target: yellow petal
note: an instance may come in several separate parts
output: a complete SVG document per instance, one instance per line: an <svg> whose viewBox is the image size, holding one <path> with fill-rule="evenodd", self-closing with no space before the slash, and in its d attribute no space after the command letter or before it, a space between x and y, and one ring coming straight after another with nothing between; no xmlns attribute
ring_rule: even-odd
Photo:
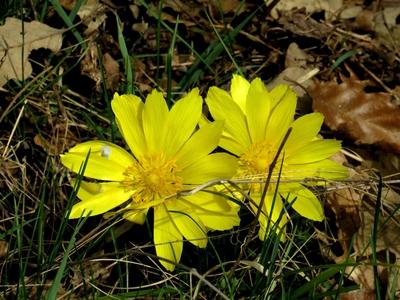
<svg viewBox="0 0 400 300"><path fill-rule="evenodd" d="M225 120L225 131L235 140L246 148L250 145L250 139L247 127L245 116L238 104L234 102L229 94L225 91L216 87L211 87L208 92L207 96L206 101L211 113L212 117L216 120Z"/></svg>
<svg viewBox="0 0 400 300"><path fill-rule="evenodd" d="M237 103L241 109L244 114L246 110L246 101L247 95L250 85L250 84L245 78L240 75L234 74L231 82L231 86L230 90L233 101Z"/></svg>
<svg viewBox="0 0 400 300"><path fill-rule="evenodd" d="M189 206L185 206L179 199L171 201L166 201L166 206L170 215L181 234L184 236L186 240L197 246L201 248L205 248L207 244L207 230L199 218Z"/></svg>
<svg viewBox="0 0 400 300"><path fill-rule="evenodd" d="M284 99L287 95L288 91L293 92L290 87L286 84L280 84L276 86L270 91L270 95L272 99L271 104L271 109L274 109L278 103Z"/></svg>
<svg viewBox="0 0 400 300"><path fill-rule="evenodd" d="M295 120L291 125L292 129L291 133L286 143L285 148L285 155L288 156L295 151L314 139L317 135L322 125L324 117L321 113L309 113L311 114L304 115Z"/></svg>
<svg viewBox="0 0 400 300"><path fill-rule="evenodd" d="M274 146L278 147L282 141L289 127L293 120L295 112L297 99L293 91L288 88L283 97L276 105L272 110L268 124L266 130L265 137L270 141L274 142Z"/></svg>
<svg viewBox="0 0 400 300"><path fill-rule="evenodd" d="M120 181L124 179L123 173L125 172L127 167L135 162L134 157L122 148L112 143L101 141L89 141L77 145L70 149L66 154L60 155L62 164L77 174L87 159L87 164L84 171L84 175L88 177L101 180ZM89 151L90 153L88 160L87 158Z"/></svg>
<svg viewBox="0 0 400 300"><path fill-rule="evenodd" d="M98 185L99 189L93 193L93 186L88 187L85 183L82 186L83 192L78 191L78 197L83 196L83 201L79 202L73 206L70 214L68 218L77 218L88 215L93 216L101 214L106 212L122 204L127 201L130 197L134 191L126 191L119 183L115 182L110 182L108 183L99 183Z"/></svg>
<svg viewBox="0 0 400 300"><path fill-rule="evenodd" d="M197 88L195 88L184 97L181 99L175 102L169 114L167 126L167 130L163 144L163 151L170 157L176 154L193 133L201 118L202 106L202 99Z"/></svg>
<svg viewBox="0 0 400 300"><path fill-rule="evenodd" d="M329 159L325 159L317 162L302 164L288 164L285 168L284 173L284 177L290 179L297 180L301 180L309 178L319 178L328 180L337 179L343 179L348 177L348 169L345 167Z"/></svg>
<svg viewBox="0 0 400 300"><path fill-rule="evenodd" d="M143 130L147 146L148 151L152 152L155 151L160 150L160 142L164 138L164 134L166 129L166 122L168 115L169 110L166 103L162 93L155 90L153 90L151 94L147 96L144 106L142 114L143 126Z"/></svg>
<svg viewBox="0 0 400 300"><path fill-rule="evenodd" d="M224 132L224 133L221 138L219 143L220 147L226 150L235 155L240 156L246 151L247 147L246 145L241 144L231 136Z"/></svg>
<svg viewBox="0 0 400 300"><path fill-rule="evenodd" d="M117 124L120 131L132 152L136 157L140 157L147 152L147 148L146 143L144 137L142 123L142 117L143 103L139 97L132 95L118 95L116 92L111 103L112 109L115 115Z"/></svg>
<svg viewBox="0 0 400 300"><path fill-rule="evenodd" d="M269 117L270 113L270 105L271 101L270 96L263 83L260 78L257 78L252 81L248 92L246 104L246 114L249 132L253 143L258 142L264 140Z"/></svg>
<svg viewBox="0 0 400 300"><path fill-rule="evenodd" d="M182 177L185 184L193 184L195 185L202 184L211 180L222 179L228 179L232 177L236 172L237 168L237 158L234 157L226 153L215 153L204 157L197 160L189 166L182 170L178 175Z"/></svg>
<svg viewBox="0 0 400 300"><path fill-rule="evenodd" d="M302 164L314 162L326 159L337 153L341 149L341 145L340 141L332 140L317 140L310 142L299 149L294 153L293 153L285 159L285 162L289 164Z"/></svg>
<svg viewBox="0 0 400 300"><path fill-rule="evenodd" d="M321 221L325 218L322 205L315 195L311 191L306 188L300 186L299 184L299 189L293 191L288 195L287 199L289 203L292 203L292 207L302 216L311 220L316 221Z"/></svg>
<svg viewBox="0 0 400 300"><path fill-rule="evenodd" d="M225 197L214 193L217 191L213 190L211 192L201 191L189 196L185 196L181 201L187 201L189 205L193 207L194 211L204 225L208 228L212 230L228 230L240 224L240 220L238 213L240 206L234 203L229 203Z"/></svg>
<svg viewBox="0 0 400 300"><path fill-rule="evenodd" d="M126 211L123 215L123 218L131 222L142 225L145 221L147 215L148 209L143 209L139 210L130 210Z"/></svg>
<svg viewBox="0 0 400 300"><path fill-rule="evenodd" d="M184 168L191 164L197 160L207 155L215 149L218 145L224 125L223 121L215 121L215 122L206 124L193 134L190 138L179 151L175 157L178 164L180 168Z"/></svg>
<svg viewBox="0 0 400 300"><path fill-rule="evenodd" d="M85 201L90 199L95 195L99 193L104 189L100 183L94 182L89 182L82 180L79 182L79 186L76 179L71 179L71 186L73 186L77 194L77 196L81 201Z"/></svg>
<svg viewBox="0 0 400 300"><path fill-rule="evenodd" d="M154 208L154 242L157 256L160 258L160 262L167 270L172 271L174 270L175 266L180 260L182 252L183 245L182 238L182 234L181 234L171 218L164 204L162 204Z"/></svg>

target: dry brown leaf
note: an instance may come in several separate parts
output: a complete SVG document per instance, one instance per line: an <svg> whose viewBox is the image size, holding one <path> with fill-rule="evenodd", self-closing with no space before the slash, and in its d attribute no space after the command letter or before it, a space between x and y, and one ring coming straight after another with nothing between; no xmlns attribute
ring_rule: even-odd
<svg viewBox="0 0 400 300"><path fill-rule="evenodd" d="M72 10L76 4L76 0L59 0L59 2L64 8L68 10Z"/></svg>
<svg viewBox="0 0 400 300"><path fill-rule="evenodd" d="M303 9L295 10L286 13L281 16L278 21L285 29L292 32L297 35L304 36L317 39L324 39L332 33L333 28L324 23L319 22L307 16L304 7Z"/></svg>
<svg viewBox="0 0 400 300"><path fill-rule="evenodd" d="M106 85L108 89L112 90L116 90L117 87L119 83L121 76L119 65L118 63L109 53L105 53L103 56L103 65L105 73L106 79Z"/></svg>
<svg viewBox="0 0 400 300"><path fill-rule="evenodd" d="M81 63L81 72L85 75L94 80L96 86L96 90L100 90L102 86L103 75L105 76L106 84L106 88L114 90L121 76L118 62L108 53L106 53L101 57L102 65L104 69L104 74L102 73L102 69L99 65L99 58L98 47L93 41L89 46L84 58Z"/></svg>
<svg viewBox="0 0 400 300"><path fill-rule="evenodd" d="M367 86L367 81L361 81L353 74L348 78L342 77L343 82L339 84L333 81L317 83L308 90L313 99L313 109L324 114L325 118L325 124L329 126L332 130L339 131L351 137L356 143L365 144L372 144L380 146L384 149L400 153L400 108L390 102L390 94L381 92L379 93L367 93L363 90Z"/></svg>
<svg viewBox="0 0 400 300"><path fill-rule="evenodd" d="M374 28L377 40L389 49L394 52L399 51L400 43L400 25L396 23L400 15L400 7L397 3L397 7L393 7L387 6L381 11L375 14L374 23L375 24Z"/></svg>
<svg viewBox="0 0 400 300"><path fill-rule="evenodd" d="M42 48L47 48L55 52L59 51L61 49L62 41L62 31L51 27L36 21L22 23L21 20L14 18L6 18L6 21L4 25L0 27L0 87L4 85L8 80L13 79L21 80L30 76L32 72L32 67L28 60L28 58L32 50Z"/></svg>
<svg viewBox="0 0 400 300"><path fill-rule="evenodd" d="M344 254L339 257L335 256L330 253L328 257L332 259L337 263L342 263L349 258L357 261L357 265L351 265L347 267L345 271L349 278L360 286L359 294L373 294L375 287L375 276L371 259L372 250L371 245L371 235L373 231L375 209L381 209L377 230L376 251L378 254L387 251L396 256L398 263L400 260L400 241L399 236L400 232L399 217L399 213L395 211L400 201L400 195L391 189L387 188L383 188L382 193L382 207L376 207L376 192L373 191L372 185L366 185L362 188L354 184L349 186L346 190L339 190L334 193L328 195L328 204L335 214L338 236L338 241L344 250ZM387 290L392 289L400 293L400 276L395 277L398 272L395 263L392 267L387 265L386 259L378 260L378 264L377 271L384 288ZM354 182L367 179L368 177L360 173L352 176ZM351 294L345 294L345 299L353 299ZM390 275L394 278L389 279Z"/></svg>
<svg viewBox="0 0 400 300"><path fill-rule="evenodd" d="M230 12L234 12L240 7L241 3L241 1L237 0L214 0L209 2L211 2L211 5L213 5L215 9L219 9L223 11L221 12L224 14L226 14Z"/></svg>
<svg viewBox="0 0 400 300"><path fill-rule="evenodd" d="M360 290L356 290L348 292L341 294L339 299L342 300L375 300L375 292L370 290L364 289L358 289Z"/></svg>
<svg viewBox="0 0 400 300"><path fill-rule="evenodd" d="M107 19L106 12L106 6L97 0L89 0L83 5L82 5L77 13L80 18L81 18L83 23L88 27L84 32L84 36L88 36L97 31L98 27Z"/></svg>
<svg viewBox="0 0 400 300"><path fill-rule="evenodd" d="M286 52L285 63L285 69L275 78L268 84L268 88L271 89L279 84L286 84L290 85L295 91L299 98L303 97L306 94L304 88L308 88L312 84L311 77L319 71L307 63L310 62L314 59L305 52L295 43L291 43L288 48Z"/></svg>
<svg viewBox="0 0 400 300"><path fill-rule="evenodd" d="M279 1L271 11L271 16L276 19L279 18L279 11L286 12L291 10L294 8L300 8L305 7L307 14L311 14L315 12L321 11L325 11L325 17L327 18L334 14L343 7L343 0L316 0L312 1L308 0L286 0L284 1ZM266 3L269 4L273 1L271 0L265 0Z"/></svg>

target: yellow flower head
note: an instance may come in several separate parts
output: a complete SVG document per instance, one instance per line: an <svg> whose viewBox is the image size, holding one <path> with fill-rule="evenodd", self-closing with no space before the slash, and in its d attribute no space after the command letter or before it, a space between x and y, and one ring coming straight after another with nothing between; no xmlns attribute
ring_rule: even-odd
<svg viewBox="0 0 400 300"><path fill-rule="evenodd" d="M225 120L225 126L219 145L239 157L239 167L236 175L237 179L246 179L250 181L249 190L252 201L250 205L255 213L261 201L262 192L269 168L275 157L290 127L291 131L283 146L272 174L272 181L280 180L280 184L269 184L268 188L259 217L260 227L259 235L260 239L264 239L269 230L273 225L279 231L284 229L287 219L283 211L283 203L282 199L286 199L299 214L311 220L321 221L324 217L323 209L317 198L307 187L304 183L304 179L308 178L329 179L338 179L347 177L347 169L333 161L329 158L340 150L340 141L319 139L317 135L323 122L323 115L319 113L311 113L294 120L297 99L295 93L286 85L278 85L272 91L268 91L260 78L254 79L251 83L241 76L234 75L231 84L230 93L216 87L210 88L206 101L212 116L216 120ZM273 196L278 188L278 197Z"/></svg>
<svg viewBox="0 0 400 300"><path fill-rule="evenodd" d="M217 146L223 130L223 121L216 121L196 130L202 111L202 100L197 89L193 89L190 93L180 100L169 110L161 93L153 90L144 103L135 95L121 95L115 94L111 104L119 129L133 154L116 145L102 140L85 142L74 147L60 157L63 165L77 173L89 154L83 176L102 181L98 182L82 181L77 195L81 201L73 206L70 218L77 218L88 215L92 216L104 213L125 203L123 218L142 225L150 207L154 209L154 241L157 255L165 260L160 261L165 268L172 271L181 258L183 237L198 247L205 247L207 243L207 230L227 230L240 223L237 215L238 207L230 203L220 195L204 190L191 195L177 196L179 191L190 189L207 181L232 177L237 169L237 159L226 153L218 153L210 154Z"/></svg>

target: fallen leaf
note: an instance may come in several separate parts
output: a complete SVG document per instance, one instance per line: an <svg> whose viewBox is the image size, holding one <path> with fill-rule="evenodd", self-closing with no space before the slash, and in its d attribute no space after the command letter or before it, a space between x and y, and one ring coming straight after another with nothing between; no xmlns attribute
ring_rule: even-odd
<svg viewBox="0 0 400 300"><path fill-rule="evenodd" d="M374 28L377 40L382 44L392 51L397 52L400 46L400 25L396 23L400 15L400 7L397 3L397 7L384 7L384 9L376 14L374 20L375 26Z"/></svg>
<svg viewBox="0 0 400 300"><path fill-rule="evenodd" d="M364 289L359 289L357 290L351 291L340 294L340 300L361 300L359 299L366 300L375 300L375 292L370 290Z"/></svg>
<svg viewBox="0 0 400 300"><path fill-rule="evenodd" d="M98 46L93 42L91 42L87 51L84 58L81 63L81 70L82 74L86 75L94 81L96 86L96 90L101 90L102 86L102 82L105 78L106 84L106 88L113 90L115 89L119 81L121 76L118 62L108 53L105 53L99 57ZM102 67L99 66L99 61L101 59Z"/></svg>
<svg viewBox="0 0 400 300"><path fill-rule="evenodd" d="M241 3L241 1L237 0L214 0L209 2L211 2L211 5L213 5L215 9L220 9L224 15L230 12L234 12L240 7Z"/></svg>
<svg viewBox="0 0 400 300"><path fill-rule="evenodd" d="M121 76L119 65L117 61L108 53L103 54L103 65L105 73L106 81L106 87L111 90L116 90L117 87L119 83Z"/></svg>
<svg viewBox="0 0 400 300"><path fill-rule="evenodd" d="M6 84L8 80L13 79L22 80L29 77L32 72L32 67L28 60L28 58L32 50L43 48L47 48L55 52L59 51L61 49L62 41L62 31L51 27L37 21L25 22L15 18L6 18L5 24L0 27L0 86Z"/></svg>
<svg viewBox="0 0 400 300"><path fill-rule="evenodd" d="M287 13L279 17L278 22L287 30L292 32L297 35L304 36L317 39L324 39L328 36L333 32L333 28L324 23L319 22L307 16L306 12L304 8L296 10L294 10Z"/></svg>
<svg viewBox="0 0 400 300"><path fill-rule="evenodd" d="M59 0L59 2L64 8L68 10L72 10L76 4L76 0Z"/></svg>
<svg viewBox="0 0 400 300"><path fill-rule="evenodd" d="M89 0L83 5L82 5L77 13L81 19L83 23L88 27L84 32L84 36L88 36L97 31L98 27L107 19L106 12L106 6L97 0Z"/></svg>
<svg viewBox="0 0 400 300"><path fill-rule="evenodd" d="M318 71L318 70L308 63L313 61L313 59L295 43L291 43L288 48L286 52L285 63L285 69L275 78L267 85L270 90L278 84L287 84L292 86L299 98L303 97L306 93L304 89L309 87L312 82L311 79Z"/></svg>
<svg viewBox="0 0 400 300"><path fill-rule="evenodd" d="M313 109L324 114L325 118L325 124L329 126L332 130L339 131L354 139L356 143L363 144L372 144L377 145L387 150L400 153L400 108L392 103L390 94L381 92L377 93L367 93L363 90L367 85L369 81L360 81L352 72L349 78L343 77L341 78L343 82L339 84L335 81L327 82L317 82L308 90L313 99Z"/></svg>
<svg viewBox="0 0 400 300"><path fill-rule="evenodd" d="M284 1L280 1L275 5L271 11L271 16L276 19L280 18L279 17L279 11L286 12L291 10L294 8L305 8L307 13L307 14L311 14L315 12L325 11L325 17L327 18L334 14L343 7L343 0L316 0L312 1L308 0L286 0ZM264 1L269 4L273 1L271 0Z"/></svg>
<svg viewBox="0 0 400 300"><path fill-rule="evenodd" d="M382 289L400 292L400 279L396 263L387 261L389 251L396 258L396 262L400 262L400 245L399 234L400 230L399 219L400 215L397 209L400 203L400 196L393 190L387 187L382 189L382 207L376 207L376 198L377 190L371 182L367 184L370 171L364 170L354 173L354 169L352 178L353 183L348 185L347 189L341 189L329 194L327 198L328 205L335 214L337 235L337 240L345 252L339 256L333 255L333 249L325 255L339 264L348 261L357 261L356 265L350 265L344 270L348 278L358 284L360 288L356 294L344 293L345 299L359 299L355 296L374 294L375 286L375 275L371 259L372 250L371 239L373 228L377 223L376 251L378 259L377 272L382 284ZM375 221L375 209L380 209L379 222Z"/></svg>

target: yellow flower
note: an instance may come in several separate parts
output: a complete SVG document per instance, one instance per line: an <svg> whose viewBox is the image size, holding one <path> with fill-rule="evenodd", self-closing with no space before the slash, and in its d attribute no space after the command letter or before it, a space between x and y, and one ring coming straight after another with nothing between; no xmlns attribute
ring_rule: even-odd
<svg viewBox="0 0 400 300"><path fill-rule="evenodd" d="M210 154L217 146L223 130L223 121L216 121L196 130L202 111L202 100L197 88L181 99L169 110L161 92L154 91L148 96L144 104L139 97L132 95L121 95L115 94L111 104L119 129L133 154L116 145L103 141L90 141L77 145L61 156L62 164L77 173L88 156L84 176L104 182L92 182L82 181L77 195L81 201L73 206L70 218L77 218L88 215L92 216L104 213L125 203L123 218L142 225L150 208L154 209L154 240L156 251L162 265L167 269L172 271L181 256L184 237L193 244L203 248L207 246L207 230L227 230L240 223L237 213L239 207L230 203L222 196L215 193L210 189L179 197L179 191L187 190L211 180L231 178L237 170L237 159L226 153L218 153Z"/></svg>
<svg viewBox="0 0 400 300"><path fill-rule="evenodd" d="M329 159L333 155L339 151L341 147L339 141L318 139L317 135L323 122L323 115L319 113L311 113L294 120L297 99L295 93L286 85L279 85L271 91L267 90L261 79L257 78L250 83L244 78L238 75L234 75L231 84L230 93L216 87L210 88L206 100L211 114L215 120L225 120L225 125L223 135L219 144L223 148L239 157L239 167L235 178L250 180L249 191L252 201L250 205L253 211L257 213L269 167L275 158L289 128L292 130L283 146L272 174L272 182L276 183L279 177L280 184L269 184L268 188L259 217L260 226L259 237L263 240L271 227L275 226L276 231L283 231L287 222L282 199L286 199L299 214L309 219L319 221L324 219L323 208L316 196L309 190L303 179L309 178L328 179L338 179L347 177L346 168ZM278 188L278 197L274 196Z"/></svg>

